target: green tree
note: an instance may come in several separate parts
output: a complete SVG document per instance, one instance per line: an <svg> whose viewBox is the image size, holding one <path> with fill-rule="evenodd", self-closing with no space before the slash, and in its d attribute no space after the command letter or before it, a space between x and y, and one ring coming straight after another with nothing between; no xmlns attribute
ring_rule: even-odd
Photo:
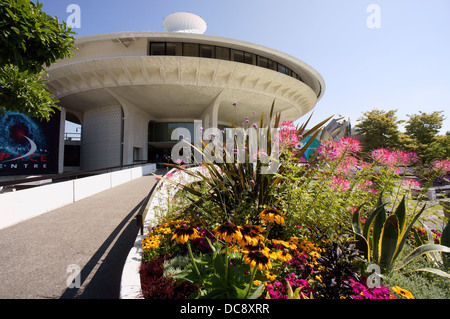
<svg viewBox="0 0 450 319"><path fill-rule="evenodd" d="M450 135L441 135L435 137L432 143L430 143L424 152L423 157L424 162L429 163L435 160L444 159L450 160Z"/></svg>
<svg viewBox="0 0 450 319"><path fill-rule="evenodd" d="M59 23L57 17L53 17L42 11L42 3L34 3L29 0L0 0L0 110L17 111L32 116L49 119L55 109L59 109L57 102L48 91L42 76L48 66L60 59L72 56L75 42L74 33L64 22Z"/></svg>
<svg viewBox="0 0 450 319"><path fill-rule="evenodd" d="M434 157L430 152L427 152L427 149L434 140L437 135L442 127L443 122L445 118L442 111L436 111L429 113L419 111L419 114L406 115L410 118L406 122L405 128L406 132L412 139L416 140L417 145L415 150L419 156L425 162L429 161L429 156Z"/></svg>
<svg viewBox="0 0 450 319"><path fill-rule="evenodd" d="M373 109L373 110L365 112L362 117L358 119L358 123L355 126L356 132L363 137L362 138L363 147L366 152L377 148L384 148L395 149L399 147L400 133L398 127L403 121L397 119L395 110L384 111L384 110Z"/></svg>
<svg viewBox="0 0 450 319"><path fill-rule="evenodd" d="M442 111L435 111L430 113L426 113L419 111L419 114L407 115L409 118L405 125L406 133L411 137L415 139L421 144L427 145L433 142L434 138L439 132L442 127L443 122L445 118Z"/></svg>

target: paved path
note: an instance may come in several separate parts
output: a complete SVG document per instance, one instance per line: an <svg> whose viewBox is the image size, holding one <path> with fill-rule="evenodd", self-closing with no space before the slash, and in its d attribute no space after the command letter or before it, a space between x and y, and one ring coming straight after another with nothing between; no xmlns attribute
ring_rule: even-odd
<svg viewBox="0 0 450 319"><path fill-rule="evenodd" d="M54 299L88 298L119 299L121 274L124 263L129 251L133 245L138 232L135 217L143 200L157 180L152 175L139 178L71 204L54 210L7 228L0 230L0 299ZM81 271L80 288L68 288L67 280L76 273L77 267ZM76 265L72 269L69 265Z"/></svg>

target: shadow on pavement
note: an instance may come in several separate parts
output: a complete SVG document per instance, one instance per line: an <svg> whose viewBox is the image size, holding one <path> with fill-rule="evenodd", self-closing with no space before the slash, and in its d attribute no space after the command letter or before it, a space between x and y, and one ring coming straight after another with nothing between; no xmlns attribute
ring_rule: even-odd
<svg viewBox="0 0 450 319"><path fill-rule="evenodd" d="M134 243L139 230L135 222L134 218L142 204L144 200L142 200L121 222L100 247L84 267L81 271L80 283L81 282L80 288L67 288L59 299L119 299L120 293L120 286L123 267L128 254ZM110 250L102 261L101 259L110 247ZM100 261L101 265L95 270ZM90 277L90 282L85 281Z"/></svg>

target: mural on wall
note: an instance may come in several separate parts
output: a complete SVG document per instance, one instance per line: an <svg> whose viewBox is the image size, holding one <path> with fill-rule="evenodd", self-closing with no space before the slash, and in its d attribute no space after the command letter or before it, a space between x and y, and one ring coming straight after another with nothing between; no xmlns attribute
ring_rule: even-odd
<svg viewBox="0 0 450 319"><path fill-rule="evenodd" d="M16 112L11 112L5 111L0 113L0 176L13 175L37 175L58 173L59 134L60 130L60 112L55 112L49 121L41 120Z"/></svg>

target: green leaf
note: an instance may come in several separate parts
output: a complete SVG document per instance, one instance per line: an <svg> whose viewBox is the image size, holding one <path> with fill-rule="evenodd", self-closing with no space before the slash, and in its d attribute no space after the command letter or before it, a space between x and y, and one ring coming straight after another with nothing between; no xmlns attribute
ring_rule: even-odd
<svg viewBox="0 0 450 319"><path fill-rule="evenodd" d="M397 250L394 257L394 261L397 258L400 252L403 248L404 244L406 241L409 233L411 229L415 223L424 211L426 206L425 204L420 211L416 214L409 224L408 227L403 230L402 231L401 238L397 248Z"/></svg>
<svg viewBox="0 0 450 319"><path fill-rule="evenodd" d="M380 249L381 236L386 219L386 212L384 206L380 206L379 210L374 219L374 222L372 234L372 246L373 260L375 261L379 261L380 257Z"/></svg>
<svg viewBox="0 0 450 319"><path fill-rule="evenodd" d="M438 268L439 264L442 264L442 259L440 253L436 252L430 252L432 253L428 253L427 256ZM427 225L423 223L422 224L423 228L425 229L427 233L428 241L430 244L435 242L434 241L433 236L431 231Z"/></svg>
<svg viewBox="0 0 450 319"><path fill-rule="evenodd" d="M386 203L382 203L380 198L377 207L368 217L365 222L363 232L363 236L366 238L368 238L370 228L376 217L381 213L385 215L385 211L384 206L385 208ZM383 222L384 224L384 219Z"/></svg>
<svg viewBox="0 0 450 319"><path fill-rule="evenodd" d="M424 254L431 252L441 252L450 253L450 247L445 246L437 244L426 244L428 245L423 245L419 247L418 247L414 250L403 260L395 267L396 270L400 269L404 267L411 262L416 258Z"/></svg>
<svg viewBox="0 0 450 319"><path fill-rule="evenodd" d="M355 212L353 214L352 223L352 227L354 232L360 235L362 235L362 231L360 221L360 208L363 206L359 206Z"/></svg>
<svg viewBox="0 0 450 319"><path fill-rule="evenodd" d="M394 214L395 215L397 216L399 224L400 232L403 232L404 228L406 224L406 213L405 200L405 196L404 196L398 206Z"/></svg>
<svg viewBox="0 0 450 319"><path fill-rule="evenodd" d="M262 294L264 290L264 283L261 283L261 284L257 286L255 290L248 298L249 299L255 299L259 298Z"/></svg>
<svg viewBox="0 0 450 319"><path fill-rule="evenodd" d="M356 244L355 244L357 249L362 252L365 257L366 258L370 261L371 260L371 256L370 249L369 245L366 239L367 238L365 238L359 234L355 233Z"/></svg>
<svg viewBox="0 0 450 319"><path fill-rule="evenodd" d="M405 273L408 273L420 271L432 273L448 279L450 279L450 274L439 269L431 268L419 268L421 269L416 269Z"/></svg>
<svg viewBox="0 0 450 319"><path fill-rule="evenodd" d="M450 247L450 221L444 229L441 235L441 245L445 245L444 246Z"/></svg>
<svg viewBox="0 0 450 319"><path fill-rule="evenodd" d="M386 220L382 232L380 236L379 257L379 264L385 268L389 268L393 260L394 255L396 251L398 242L399 234L399 223L397 215L390 215Z"/></svg>

